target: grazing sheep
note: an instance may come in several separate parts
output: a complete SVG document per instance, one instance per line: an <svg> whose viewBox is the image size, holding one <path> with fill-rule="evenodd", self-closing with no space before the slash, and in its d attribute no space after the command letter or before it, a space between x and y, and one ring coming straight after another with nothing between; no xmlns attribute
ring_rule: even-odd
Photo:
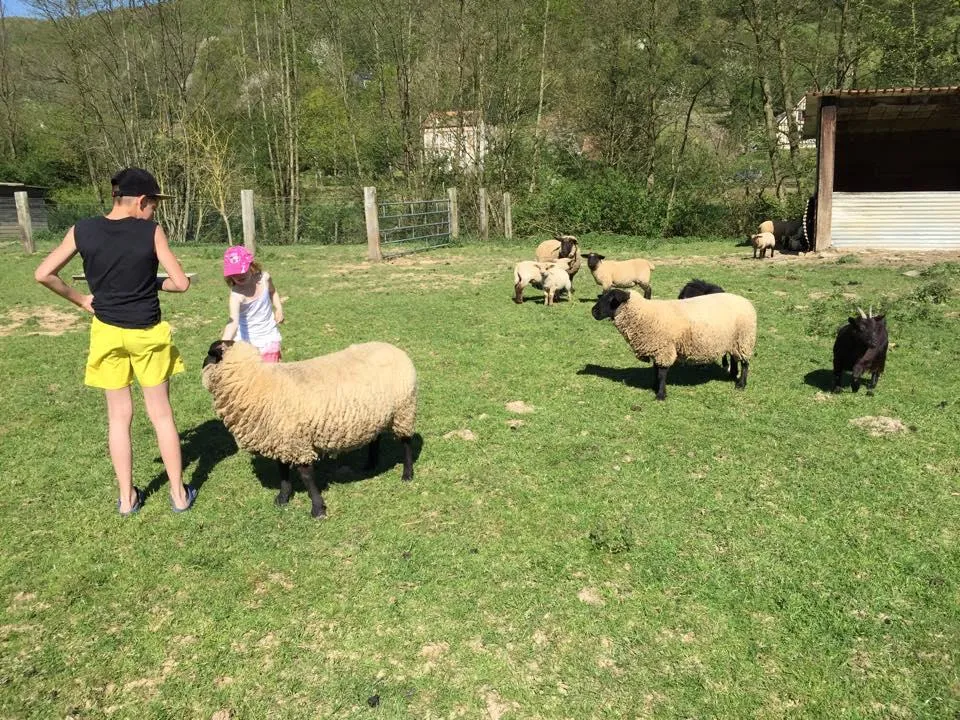
<svg viewBox="0 0 960 720"><path fill-rule="evenodd" d="M771 259L774 255L774 251L776 242L773 234L769 232L762 232L751 236L750 242L753 247L753 258L757 259L757 251L759 250L761 259L765 257L768 248L770 251Z"/></svg>
<svg viewBox="0 0 960 720"><path fill-rule="evenodd" d="M554 304L555 297L562 292L569 294L571 291L571 282L565 266L558 263L551 266L543 273L542 280L542 286L545 293L545 304L549 306Z"/></svg>
<svg viewBox="0 0 960 720"><path fill-rule="evenodd" d="M860 385L860 379L864 372L871 371L871 378L868 387L868 395L872 395L880 375L884 371L888 344L888 333L884 315L874 316L871 309L867 315L858 307L858 317L850 317L847 324L839 328L833 348L833 392L840 392L842 375L845 370L852 370L852 380L851 385L853 392L858 392Z"/></svg>
<svg viewBox="0 0 960 720"><path fill-rule="evenodd" d="M541 242L536 249L535 257L538 262L551 262L565 258L569 260L568 272L571 282L571 292L573 292L573 280L581 266L581 258L577 238L571 235L557 235L555 238Z"/></svg>
<svg viewBox="0 0 960 720"><path fill-rule="evenodd" d="M722 293L725 291L721 287L699 279L693 279L682 288L677 299L685 299L710 294ZM721 359L722 368L726 370L729 364L728 355L724 354Z"/></svg>
<svg viewBox="0 0 960 720"><path fill-rule="evenodd" d="M417 376L408 354L392 345L379 342L352 345L343 350L304 361L275 364L262 364L258 350L246 342L216 341L210 347L202 369L202 384L213 396L214 410L242 448L279 462L281 487L275 503L285 506L292 495L290 468L295 466L311 497L313 518L325 517L327 511L320 490L313 480L313 462L321 455L336 455L369 444L368 469L377 466L380 433L389 430L401 440L405 450L402 480L409 481L413 475L413 453L411 444L417 404Z"/></svg>
<svg viewBox="0 0 960 720"><path fill-rule="evenodd" d="M718 356L728 352L731 357L730 375L738 389L745 389L750 359L753 354L756 336L756 312L750 301L740 296L728 293L713 294L681 300L646 300L636 292L612 289L604 292L591 310L596 321L610 317L639 359L652 359L655 371L656 398L663 401L666 396L666 379L669 368L678 360L697 362L711 362ZM742 372L738 378L737 359L742 362Z"/></svg>
<svg viewBox="0 0 960 720"><path fill-rule="evenodd" d="M595 253L590 253L585 256L589 268L595 280L601 287L604 292L612 287L626 289L636 287L643 287L644 295L648 300L652 295L652 290L650 286L650 279L651 271L656 267L650 262L641 258L620 261L606 260L605 256Z"/></svg>
<svg viewBox="0 0 960 720"><path fill-rule="evenodd" d="M554 266L561 267L566 273L570 262L567 257L560 260L547 262L525 261L518 262L514 269L514 302L520 305L523 301L523 290L528 285L543 291L543 277L545 272Z"/></svg>

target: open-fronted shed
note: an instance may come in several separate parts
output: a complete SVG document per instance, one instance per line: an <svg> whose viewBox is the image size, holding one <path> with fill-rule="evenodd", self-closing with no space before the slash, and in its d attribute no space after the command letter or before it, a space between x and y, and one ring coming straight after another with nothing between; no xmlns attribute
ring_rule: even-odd
<svg viewBox="0 0 960 720"><path fill-rule="evenodd" d="M803 137L817 138L818 158L816 209L816 249L860 247L914 249L960 249L960 85L951 87L839 90L807 93Z"/></svg>

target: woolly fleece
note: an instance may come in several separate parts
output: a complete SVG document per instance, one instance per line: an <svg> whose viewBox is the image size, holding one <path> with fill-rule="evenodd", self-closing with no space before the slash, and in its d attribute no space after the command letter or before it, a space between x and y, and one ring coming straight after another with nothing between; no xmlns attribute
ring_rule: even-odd
<svg viewBox="0 0 960 720"><path fill-rule="evenodd" d="M379 342L352 345L343 350L304 361L273 364L262 364L257 348L245 342L237 342L225 350L222 361L203 368L203 386L212 393L215 411L243 449L286 463L298 465L310 464L321 454L339 454L370 443L383 431L390 430L399 438L409 438L413 434L417 400L417 379L413 363L405 352L390 344Z"/></svg>
<svg viewBox="0 0 960 720"><path fill-rule="evenodd" d="M641 284L649 286L651 273L655 266L650 262L641 258L629 259L631 260L616 261L604 259L598 263L596 269L591 269L594 278L604 291L614 287L626 289Z"/></svg>
<svg viewBox="0 0 960 720"><path fill-rule="evenodd" d="M581 266L581 257L578 244L576 240L573 236L559 236L561 237L543 241L536 247L535 256L538 262L548 262L560 259L559 255L561 248L561 238L568 239L573 241L573 246L572 257L570 257L570 263L567 272L572 279L579 270Z"/></svg>
<svg viewBox="0 0 960 720"><path fill-rule="evenodd" d="M640 359L651 359L659 366L672 366L678 359L699 362L712 362L719 356L729 352L735 358L749 360L753 354L756 337L756 311L748 299L729 293L717 293L681 300L647 300L634 291L629 291L630 299L616 309L613 319L614 324Z"/></svg>

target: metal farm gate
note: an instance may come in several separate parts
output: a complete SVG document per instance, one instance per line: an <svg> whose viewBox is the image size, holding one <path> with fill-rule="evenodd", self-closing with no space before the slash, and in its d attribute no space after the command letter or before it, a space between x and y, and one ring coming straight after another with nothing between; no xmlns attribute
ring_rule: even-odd
<svg viewBox="0 0 960 720"><path fill-rule="evenodd" d="M384 259L449 245L451 241L451 199L385 201L378 203L378 212L380 243Z"/></svg>

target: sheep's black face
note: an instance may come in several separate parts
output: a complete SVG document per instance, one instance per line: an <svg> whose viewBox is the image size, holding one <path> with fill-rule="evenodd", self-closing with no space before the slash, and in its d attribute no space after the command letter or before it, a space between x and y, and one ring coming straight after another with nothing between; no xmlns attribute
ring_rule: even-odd
<svg viewBox="0 0 960 720"><path fill-rule="evenodd" d="M206 357L203 362L202 368L205 368L209 365L218 363L222 361L225 350L233 345L233 341L219 340L211 344Z"/></svg>
<svg viewBox="0 0 960 720"><path fill-rule="evenodd" d="M888 335L884 315L873 317L851 317L847 320L853 329L854 334L862 343L868 347L878 348L884 345L888 342Z"/></svg>
<svg viewBox="0 0 960 720"><path fill-rule="evenodd" d="M599 320L608 318L612 319L620 306L628 301L630 296L627 291L620 289L610 289L601 294L591 311L594 319Z"/></svg>
<svg viewBox="0 0 960 720"><path fill-rule="evenodd" d="M572 258L575 256L577 248L577 242L575 237L571 236L558 236L554 238L560 241L559 258Z"/></svg>
<svg viewBox="0 0 960 720"><path fill-rule="evenodd" d="M601 261L605 259L605 256L595 253L590 253L585 256L588 266L591 271L595 270Z"/></svg>
<svg viewBox="0 0 960 720"><path fill-rule="evenodd" d="M699 279L694 279L684 286L679 294L678 299L685 299L708 294L721 293L725 291L720 287Z"/></svg>

